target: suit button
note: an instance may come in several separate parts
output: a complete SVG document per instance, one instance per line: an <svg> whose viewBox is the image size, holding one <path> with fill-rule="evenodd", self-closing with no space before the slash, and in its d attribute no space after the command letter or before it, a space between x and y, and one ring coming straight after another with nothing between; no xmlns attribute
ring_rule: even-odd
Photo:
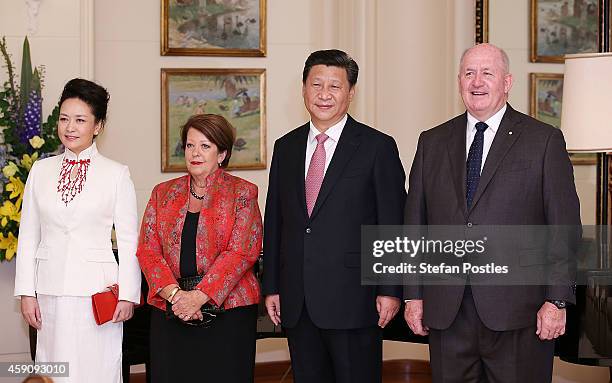
<svg viewBox="0 0 612 383"><path fill-rule="evenodd" d="M310 227L307 227L305 231L307 233L305 234L310 234L312 231Z"/></svg>
<svg viewBox="0 0 612 383"><path fill-rule="evenodd" d="M467 224L468 229L469 228L473 227L473 223L469 222Z"/></svg>

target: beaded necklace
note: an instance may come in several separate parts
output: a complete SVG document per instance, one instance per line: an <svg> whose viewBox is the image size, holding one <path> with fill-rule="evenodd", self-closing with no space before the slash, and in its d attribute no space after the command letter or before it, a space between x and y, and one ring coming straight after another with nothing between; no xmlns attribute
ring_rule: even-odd
<svg viewBox="0 0 612 383"><path fill-rule="evenodd" d="M194 183L193 181L190 185L190 192L192 196L198 200L203 200L205 196L206 195L202 195L202 196L196 194L193 188L193 183Z"/></svg>
<svg viewBox="0 0 612 383"><path fill-rule="evenodd" d="M61 195L62 201L67 205L82 191L87 175L87 171L90 164L90 159L80 160L72 160L64 159L61 170L57 190ZM76 165L76 176L72 178L71 175L75 169Z"/></svg>

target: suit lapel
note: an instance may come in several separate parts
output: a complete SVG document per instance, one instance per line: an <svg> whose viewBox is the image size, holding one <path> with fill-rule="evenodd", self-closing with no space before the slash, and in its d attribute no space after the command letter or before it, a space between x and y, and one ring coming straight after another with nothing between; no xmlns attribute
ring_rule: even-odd
<svg viewBox="0 0 612 383"><path fill-rule="evenodd" d="M345 126L338 142L329 166L327 170L310 218L312 220L318 212L341 175L345 167L357 149L360 143L360 134L359 127L356 121L349 115Z"/></svg>
<svg viewBox="0 0 612 383"><path fill-rule="evenodd" d="M501 162L520 135L522 131L522 127L519 123L518 115L508 104L506 110L487 156L482 172L478 187L472 203L472 209L474 208L494 175Z"/></svg>
<svg viewBox="0 0 612 383"><path fill-rule="evenodd" d="M449 139L447 144L448 148L448 153L452 171L452 176L457 196L457 199L462 207L462 210L465 216L467 211L466 200L466 141L467 115L465 112L460 118L455 119L449 135Z"/></svg>
<svg viewBox="0 0 612 383"><path fill-rule="evenodd" d="M296 182L298 191L297 194L299 199L299 203L305 217L308 217L305 193L305 161L308 136L310 127L310 123L307 123L300 127L297 135L296 142L294 146L294 153L292 153L293 163L293 171L297 178Z"/></svg>

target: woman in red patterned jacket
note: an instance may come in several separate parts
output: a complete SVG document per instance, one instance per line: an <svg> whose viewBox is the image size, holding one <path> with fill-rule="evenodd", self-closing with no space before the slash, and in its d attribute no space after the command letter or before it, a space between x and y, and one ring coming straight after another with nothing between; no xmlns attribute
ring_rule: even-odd
<svg viewBox="0 0 612 383"><path fill-rule="evenodd" d="M149 285L148 303L159 310L152 310L151 325L151 374L153 383L164 382L202 381L219 382L252 382L255 353L257 307L260 297L260 287L252 269L261 250L262 230L261 214L258 207L256 186L223 170L228 164L235 137L233 128L223 117L211 114L193 115L182 128L181 135L188 174L157 185L153 190L143 217L137 256ZM194 288L186 287L190 280Z"/></svg>

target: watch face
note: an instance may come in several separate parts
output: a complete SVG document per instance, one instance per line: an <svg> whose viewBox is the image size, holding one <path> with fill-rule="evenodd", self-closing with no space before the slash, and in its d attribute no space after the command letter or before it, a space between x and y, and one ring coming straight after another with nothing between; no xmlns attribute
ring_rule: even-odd
<svg viewBox="0 0 612 383"><path fill-rule="evenodd" d="M566 308L566 302L561 300L550 300L549 302L556 306L557 308L562 309Z"/></svg>

